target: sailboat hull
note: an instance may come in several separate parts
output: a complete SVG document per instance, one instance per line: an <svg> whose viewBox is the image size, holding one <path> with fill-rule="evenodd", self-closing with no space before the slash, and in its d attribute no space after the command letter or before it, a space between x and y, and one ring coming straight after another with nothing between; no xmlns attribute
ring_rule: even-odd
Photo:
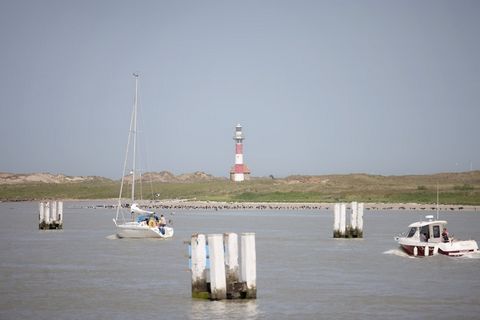
<svg viewBox="0 0 480 320"><path fill-rule="evenodd" d="M164 232L162 233L160 229L156 227L150 227L147 225L133 222L131 223L121 224L117 225L117 236L120 238L164 238L164 239L173 237L173 232L174 234L173 228L169 227L164 227Z"/></svg>

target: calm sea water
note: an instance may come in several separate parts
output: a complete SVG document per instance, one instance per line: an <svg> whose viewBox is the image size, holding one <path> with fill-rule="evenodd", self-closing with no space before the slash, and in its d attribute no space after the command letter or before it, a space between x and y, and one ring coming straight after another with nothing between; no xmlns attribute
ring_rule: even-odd
<svg viewBox="0 0 480 320"><path fill-rule="evenodd" d="M401 253L392 239L394 235L405 230L408 224L423 217L426 212L365 212L365 238L361 240L336 240L332 238L333 213L326 211L227 211L223 212L177 211L172 217L176 234L172 240L127 240L112 239L114 210L80 208L78 203L65 203L64 231L38 231L38 203L0 203L0 319L290 319L480 319L480 255L457 258L438 256L426 258L410 258ZM256 232L258 300L215 302L191 299L187 241L196 232L207 233L240 232ZM480 240L480 212L442 213L441 217L449 221L449 231L459 237Z"/></svg>

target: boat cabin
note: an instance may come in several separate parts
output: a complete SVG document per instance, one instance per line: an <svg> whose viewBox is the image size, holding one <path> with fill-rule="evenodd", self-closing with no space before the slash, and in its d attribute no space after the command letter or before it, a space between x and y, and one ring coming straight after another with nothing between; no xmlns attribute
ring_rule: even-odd
<svg viewBox="0 0 480 320"><path fill-rule="evenodd" d="M428 221L415 222L409 225L409 230L407 235L407 239L408 238L422 242L436 243L443 242L442 232L446 226L447 221L443 220L432 220ZM427 216L427 218L432 217L434 216Z"/></svg>

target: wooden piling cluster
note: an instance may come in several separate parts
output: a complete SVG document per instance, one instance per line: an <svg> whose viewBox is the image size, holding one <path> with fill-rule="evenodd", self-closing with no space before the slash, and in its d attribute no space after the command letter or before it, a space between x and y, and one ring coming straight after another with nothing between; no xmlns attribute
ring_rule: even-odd
<svg viewBox="0 0 480 320"><path fill-rule="evenodd" d="M256 264L255 241L255 233L242 233L240 236L240 258L239 255L239 248L238 235L235 233L227 233L223 234L192 234L190 245L191 251L192 297L212 300L233 299L256 299Z"/></svg>
<svg viewBox="0 0 480 320"><path fill-rule="evenodd" d="M347 208L345 203L336 203L334 206L334 217L333 238L363 238L363 221L364 203L351 202L350 220L350 224L347 223Z"/></svg>
<svg viewBox="0 0 480 320"><path fill-rule="evenodd" d="M50 202L39 202L39 229L42 230L63 229L63 201L54 201Z"/></svg>

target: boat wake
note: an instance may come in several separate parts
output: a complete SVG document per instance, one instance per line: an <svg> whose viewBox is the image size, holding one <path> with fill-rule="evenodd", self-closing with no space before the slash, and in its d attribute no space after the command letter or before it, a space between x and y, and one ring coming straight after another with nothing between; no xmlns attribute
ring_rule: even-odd
<svg viewBox="0 0 480 320"><path fill-rule="evenodd" d="M458 258L467 259L480 259L480 251L475 251L477 252L473 252L467 253L460 257Z"/></svg>
<svg viewBox="0 0 480 320"><path fill-rule="evenodd" d="M384 252L383 253L383 254L399 256L399 257L403 257L415 259L415 257L413 256L411 256L404 252L402 249L398 248L399 249L391 249ZM455 257L455 258L460 259L480 259L480 251L475 251L477 252L472 252L464 254L464 255L459 257Z"/></svg>
<svg viewBox="0 0 480 320"><path fill-rule="evenodd" d="M399 248L395 248L397 249L391 249L384 252L383 253L383 254L399 256L399 257L414 258L406 253L401 249Z"/></svg>
<svg viewBox="0 0 480 320"><path fill-rule="evenodd" d="M109 235L105 237L106 239L111 240L115 240L119 239L117 235L115 234L111 234L113 235Z"/></svg>

